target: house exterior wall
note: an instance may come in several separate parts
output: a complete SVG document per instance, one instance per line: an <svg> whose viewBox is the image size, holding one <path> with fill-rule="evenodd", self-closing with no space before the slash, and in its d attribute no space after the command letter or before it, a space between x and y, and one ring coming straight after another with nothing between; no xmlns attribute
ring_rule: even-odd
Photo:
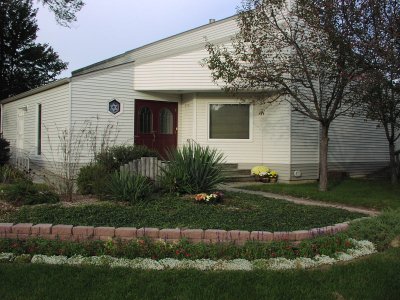
<svg viewBox="0 0 400 300"><path fill-rule="evenodd" d="M356 176L365 175L383 167L388 166L389 158L389 154L388 143L383 128L377 127L377 122L373 121L367 121L361 117L350 117L344 116L335 120L330 130L330 144L328 157L330 169L343 171L348 170L352 176Z"/></svg>
<svg viewBox="0 0 400 300"><path fill-rule="evenodd" d="M332 123L329 132L329 139L328 162L330 171L346 171L352 176L358 176L365 175L388 165L388 149L386 137L382 128L377 128L377 123L372 121L366 121L362 118L358 117L341 116ZM317 179L319 176L319 123L297 113L292 112L291 122L292 126L291 135L291 155L292 159L291 172L291 180L298 180ZM298 177L294 175L294 171L301 171L302 176Z"/></svg>
<svg viewBox="0 0 400 300"><path fill-rule="evenodd" d="M300 113L291 112L291 171L290 176L291 180L306 180L310 179L314 180L319 177L319 126L317 122L300 114ZM297 171L300 171L302 175L300 177L296 177L293 173Z"/></svg>
<svg viewBox="0 0 400 300"><path fill-rule="evenodd" d="M261 107L256 105L252 107L250 122L251 122L250 136L250 140L214 140L209 138L209 104L235 104L240 103L240 100L230 98L219 94L199 93L184 96L180 103L180 119L179 144L180 146L189 141L193 140L203 146L208 146L219 149L226 157L226 163L238 163L240 168L247 169L257 165L263 164L278 171L282 180L288 180L290 175L290 120L289 116L290 112L288 105L284 103L270 107L265 111L264 115L260 115Z"/></svg>
<svg viewBox="0 0 400 300"><path fill-rule="evenodd" d="M195 129L197 125L196 110L196 103L194 100L194 94L184 94L178 104L178 147L181 147L192 139L195 140Z"/></svg>
<svg viewBox="0 0 400 300"><path fill-rule="evenodd" d="M219 87L213 83L210 70L208 68L201 65L201 61L208 56L207 50L203 49L201 50L197 50L171 57L139 65L135 67L135 74L134 85L136 90L146 91L150 90L155 91L160 90L169 91L173 90L188 91L220 91Z"/></svg>
<svg viewBox="0 0 400 300"><path fill-rule="evenodd" d="M24 130L23 149L30 157L33 162L47 161L51 164L62 160L57 150L59 147L60 142L58 133L58 129L64 128L68 125L70 90L69 83L64 85L42 92L11 102L3 104L3 137L11 142L12 147L16 147L17 133L17 118L18 110L26 108L24 116ZM42 109L42 152L39 156L37 150L38 132L38 105L40 102Z"/></svg>
<svg viewBox="0 0 400 300"><path fill-rule="evenodd" d="M71 126L76 129L87 128L86 123L91 122L90 129L97 132L97 149L98 151L103 137L109 137L109 145L134 144L134 133L135 99L179 102L180 96L173 94L149 93L138 92L134 90L133 81L134 79L133 64L128 64L72 78L72 87ZM114 99L122 104L122 109L121 113L114 115L108 111L108 103ZM81 153L81 162L89 162L92 158L94 153L89 147L85 147ZM112 126L110 134L104 134L106 128Z"/></svg>

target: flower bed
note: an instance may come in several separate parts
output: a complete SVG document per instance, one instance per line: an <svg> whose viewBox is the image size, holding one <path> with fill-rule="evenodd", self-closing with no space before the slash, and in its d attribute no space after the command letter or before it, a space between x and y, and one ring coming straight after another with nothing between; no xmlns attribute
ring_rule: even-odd
<svg viewBox="0 0 400 300"><path fill-rule="evenodd" d="M239 245L232 243L206 244L202 243L196 244L190 243L186 240L181 240L174 243L166 243L163 241L153 241L149 239L140 239L129 241L116 240L100 241L90 241L78 242L54 240L48 240L35 238L26 240L4 239L0 239L0 252L35 255L37 254L53 256L54 255L60 255L71 257L75 255L90 256L96 256L107 255L115 257L133 259L138 257L143 258L162 259L166 258L183 259L208 259L219 260L246 259L250 260L283 257L289 259L304 257L311 258L317 255L321 255L332 256L339 252L344 252L355 246L344 233L339 235L322 237L297 243L286 241L264 243L256 242L248 242L243 245Z"/></svg>
<svg viewBox="0 0 400 300"><path fill-rule="evenodd" d="M358 213L354 213L339 209L299 205L284 201L278 201L260 196L226 192L222 205L214 205L200 204L188 196L184 198L170 195L164 195L146 203L135 203L129 206L106 202L70 206L66 207L61 205L46 205L34 207L23 207L14 212L0 217L0 223L66 224L85 226L108 227L163 228L212 229L254 231L262 231L266 232L308 230L345 222L364 216Z"/></svg>
<svg viewBox="0 0 400 300"><path fill-rule="evenodd" d="M143 258L129 259L106 256L100 256L86 257L78 255L73 257L37 255L32 256L24 254L19 256L12 253L0 253L0 262L26 262L36 264L69 265L82 265L101 266L113 268L125 268L149 270L190 269L208 271L227 270L231 271L238 270L244 271L261 270L278 270L301 269L313 268L325 265L330 265L342 261L347 261L364 256L369 255L376 252L374 245L368 241L361 241L351 240L355 247L344 252L338 253L333 257L322 255L318 255L313 258L306 258L302 257L293 259L279 258L263 259L259 259L251 261L245 259L223 260L212 260L208 259L192 260L186 259L180 260L169 258L158 260Z"/></svg>

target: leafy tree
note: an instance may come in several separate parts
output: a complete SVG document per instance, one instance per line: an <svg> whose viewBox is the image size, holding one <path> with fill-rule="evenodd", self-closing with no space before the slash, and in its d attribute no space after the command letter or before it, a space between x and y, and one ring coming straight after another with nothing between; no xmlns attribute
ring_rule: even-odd
<svg viewBox="0 0 400 300"><path fill-rule="evenodd" d="M336 7L322 3L316 15L310 15L307 7L310 1L260 0L245 0L238 12L238 22L239 32L233 39L231 45L207 45L209 56L206 63L211 71L214 81L229 93L241 98L264 104L283 101L289 102L293 110L319 123L321 130L320 153L320 191L326 191L328 180L328 154L329 128L334 120L352 109L355 103L350 101L351 91L349 87L361 71L358 65L358 56L348 49L349 44L344 42L335 30L341 21Z"/></svg>
<svg viewBox="0 0 400 300"><path fill-rule="evenodd" d="M38 28L36 20L37 9L33 9L32 4L32 0L0 0L0 100L28 90L35 88L55 79L68 65L60 60L57 53L47 44L43 44L35 43L37 35Z"/></svg>
<svg viewBox="0 0 400 300"><path fill-rule="evenodd" d="M363 63L367 71L360 79L356 87L358 98L362 99L365 104L363 110L364 115L370 119L377 120L384 129L388 141L391 173L391 181L394 185L399 182L400 167L396 161L396 144L400 139L400 2L395 0L359 0L340 3L341 9L345 17L341 32L344 39L353 45L353 50L363 58Z"/></svg>
<svg viewBox="0 0 400 300"><path fill-rule="evenodd" d="M377 120L384 129L386 137L388 141L389 151L391 180L392 184L397 184L399 181L400 166L399 162L396 158L396 155L399 155L400 149L396 151L396 142L400 140L400 89L399 82L388 78L393 76L392 72L385 74L375 70L366 74L358 86L359 94L365 104L363 112L367 118Z"/></svg>
<svg viewBox="0 0 400 300"><path fill-rule="evenodd" d="M0 166L3 166L8 163L8 162L10 158L10 143L6 140L5 139L0 137Z"/></svg>
<svg viewBox="0 0 400 300"><path fill-rule="evenodd" d="M71 22L76 21L76 13L79 12L84 5L84 2L81 0L37 0L44 5L47 5L51 11L53 11L55 15L57 21L60 25L68 27Z"/></svg>

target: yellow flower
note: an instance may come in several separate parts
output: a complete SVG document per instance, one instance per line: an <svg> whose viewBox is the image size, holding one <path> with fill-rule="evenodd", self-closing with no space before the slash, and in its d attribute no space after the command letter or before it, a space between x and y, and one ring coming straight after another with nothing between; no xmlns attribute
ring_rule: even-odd
<svg viewBox="0 0 400 300"><path fill-rule="evenodd" d="M267 173L271 170L265 166L255 166L257 167L253 167L251 171L251 175L260 175L260 173Z"/></svg>

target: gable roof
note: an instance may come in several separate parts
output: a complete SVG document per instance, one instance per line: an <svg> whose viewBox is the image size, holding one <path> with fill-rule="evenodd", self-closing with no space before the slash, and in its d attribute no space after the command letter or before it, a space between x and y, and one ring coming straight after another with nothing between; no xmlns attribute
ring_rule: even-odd
<svg viewBox="0 0 400 300"><path fill-rule="evenodd" d="M192 29L154 42L123 53L72 72L73 77L89 73L111 67L135 61L135 62L139 62L142 60L150 61L175 54L178 54L186 51L189 49L198 49L204 47L205 43L209 41L220 42L229 41L237 32L236 15Z"/></svg>
<svg viewBox="0 0 400 300"><path fill-rule="evenodd" d="M161 58L179 54L192 50L204 48L204 45L208 42L220 43L229 41L237 32L236 15L189 30L151 43L134 49L107 59L73 71L71 78L66 78L55 81L45 85L14 96L1 100L0 102L4 104L26 97L66 84L70 82L72 77L78 76L110 68L133 62L137 64L153 61Z"/></svg>

